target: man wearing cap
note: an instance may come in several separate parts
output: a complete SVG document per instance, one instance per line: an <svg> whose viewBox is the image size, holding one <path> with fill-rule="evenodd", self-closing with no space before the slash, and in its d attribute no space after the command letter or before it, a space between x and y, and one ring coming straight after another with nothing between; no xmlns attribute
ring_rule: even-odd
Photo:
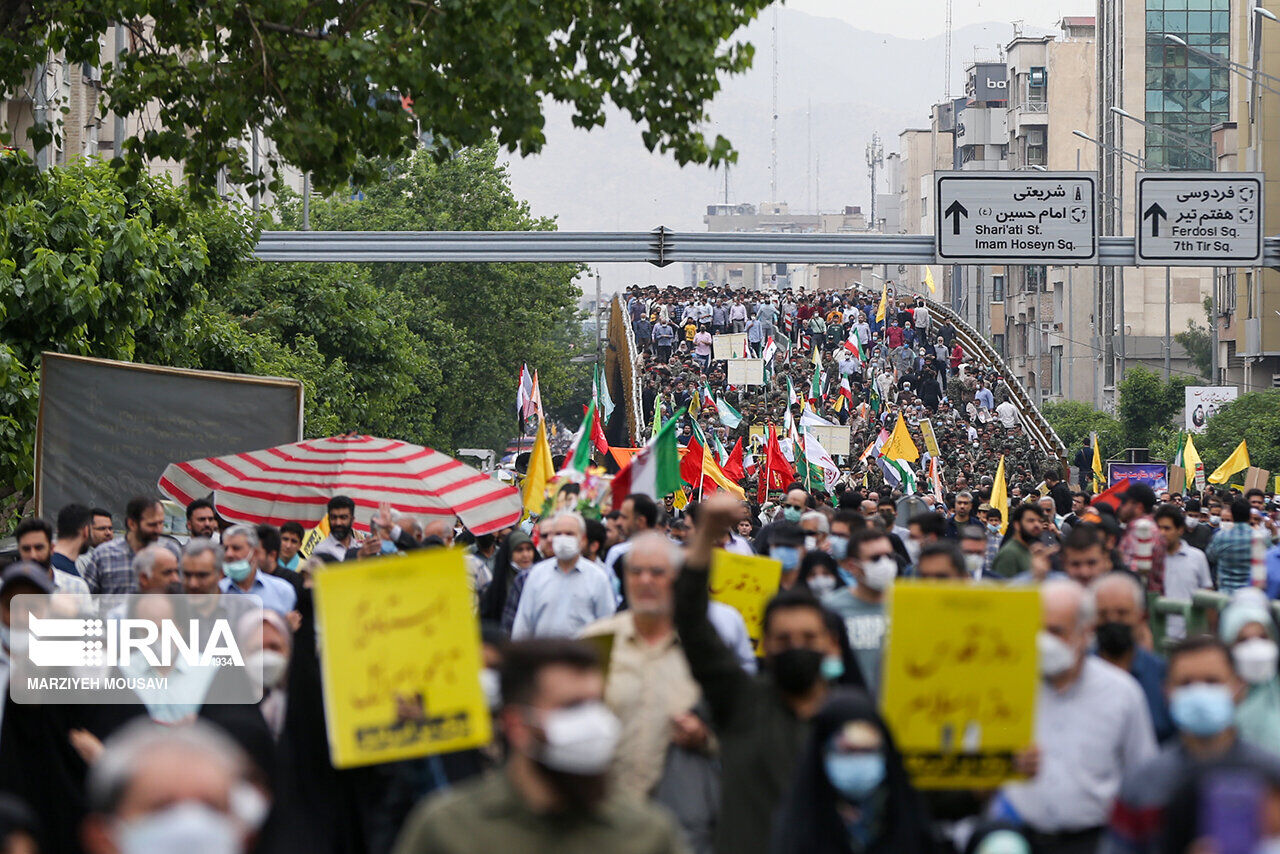
<svg viewBox="0 0 1280 854"><path fill-rule="evenodd" d="M1153 514L1157 499L1150 484L1134 483L1122 494L1118 514L1119 520L1126 525L1125 532L1118 545L1125 568L1133 569L1138 546L1136 534L1140 519L1147 521L1152 539L1150 550L1151 568L1146 580L1148 590L1162 594L1164 589L1164 577L1165 549L1159 547L1159 539Z"/></svg>

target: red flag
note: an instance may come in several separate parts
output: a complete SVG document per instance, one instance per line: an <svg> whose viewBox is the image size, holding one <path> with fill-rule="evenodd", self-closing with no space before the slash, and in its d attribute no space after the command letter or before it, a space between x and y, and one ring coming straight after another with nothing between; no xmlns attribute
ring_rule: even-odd
<svg viewBox="0 0 1280 854"><path fill-rule="evenodd" d="M686 452L681 460L680 467L680 475L682 480L694 490L698 490L702 486L704 494L713 493L716 488L715 483L708 478L704 479L704 459L706 455L696 432L690 437Z"/></svg>
<svg viewBox="0 0 1280 854"><path fill-rule="evenodd" d="M1130 482L1130 478L1124 478L1108 489L1100 493L1092 499L1091 504L1094 505L1105 503L1113 509L1117 512L1120 504L1120 496L1129 488Z"/></svg>
<svg viewBox="0 0 1280 854"><path fill-rule="evenodd" d="M730 453L726 462L721 468L725 475L732 480L740 483L744 478L744 455L741 438L739 438Z"/></svg>
<svg viewBox="0 0 1280 854"><path fill-rule="evenodd" d="M776 428L771 424L768 429L768 439L765 450L765 461L763 469L759 475L759 486L758 500L761 505L766 501L768 490L780 491L796 480L795 471L783 454L777 437Z"/></svg>
<svg viewBox="0 0 1280 854"><path fill-rule="evenodd" d="M591 442L596 451L603 456L609 455L610 449L606 439L600 416L600 410L598 406L593 410L593 414L591 428ZM588 408L584 405L584 417Z"/></svg>

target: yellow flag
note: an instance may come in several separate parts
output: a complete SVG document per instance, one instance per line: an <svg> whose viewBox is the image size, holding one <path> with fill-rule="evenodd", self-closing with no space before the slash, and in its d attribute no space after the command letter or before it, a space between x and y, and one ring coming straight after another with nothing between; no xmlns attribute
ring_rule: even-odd
<svg viewBox="0 0 1280 854"><path fill-rule="evenodd" d="M688 505L688 498L683 489L677 489L673 494L673 509L680 510Z"/></svg>
<svg viewBox="0 0 1280 854"><path fill-rule="evenodd" d="M327 513L316 526L307 532L299 549L300 560L304 561L308 558L315 547L329 536L330 531Z"/></svg>
<svg viewBox="0 0 1280 854"><path fill-rule="evenodd" d="M901 412L899 412L896 425L889 439L882 448L880 454L883 458L913 462L918 460L920 455L910 435Z"/></svg>
<svg viewBox="0 0 1280 854"><path fill-rule="evenodd" d="M925 275L924 280L931 293L936 293L937 289L931 271L931 267L927 266L925 268Z"/></svg>
<svg viewBox="0 0 1280 854"><path fill-rule="evenodd" d="M1186 472L1185 482L1189 487L1196 484L1196 472L1202 469L1203 461L1193 443L1192 433L1188 432L1185 445L1183 449L1183 465Z"/></svg>
<svg viewBox="0 0 1280 854"><path fill-rule="evenodd" d="M1092 455L1093 487L1095 495L1103 490L1105 479L1103 475L1102 463L1099 445L1096 432L1092 437Z"/></svg>
<svg viewBox="0 0 1280 854"><path fill-rule="evenodd" d="M1209 483L1221 484L1227 482L1231 476L1241 471L1247 470L1251 464L1246 444L1246 440L1242 440L1237 447L1222 465L1217 468L1208 478Z"/></svg>
<svg viewBox="0 0 1280 854"><path fill-rule="evenodd" d="M887 310L887 281L883 284L882 298L877 309L876 318L876 323L883 323L885 319Z"/></svg>
<svg viewBox="0 0 1280 854"><path fill-rule="evenodd" d="M1001 513L1000 532L1004 535L1009 519L1009 503L1004 468L1004 458L1002 454L999 462L991 493L990 502L991 507Z"/></svg>
<svg viewBox="0 0 1280 854"><path fill-rule="evenodd" d="M555 474L554 466L545 428L545 421L540 419L533 449L526 474L523 498L525 511L530 514L541 513L545 502L545 492L547 483Z"/></svg>

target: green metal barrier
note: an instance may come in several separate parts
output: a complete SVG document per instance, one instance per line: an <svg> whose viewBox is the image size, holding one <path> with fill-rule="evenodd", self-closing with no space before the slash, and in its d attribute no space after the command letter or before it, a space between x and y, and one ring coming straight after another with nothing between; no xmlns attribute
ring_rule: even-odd
<svg viewBox="0 0 1280 854"><path fill-rule="evenodd" d="M1230 602L1230 594L1208 590L1201 590L1193 593L1191 601L1169 599L1148 593L1148 613L1155 649L1166 649L1173 643L1167 638L1166 623L1169 615L1184 616L1187 636L1206 633L1216 629L1217 622L1216 617ZM1269 604L1273 618L1280 622L1280 601L1274 601Z"/></svg>

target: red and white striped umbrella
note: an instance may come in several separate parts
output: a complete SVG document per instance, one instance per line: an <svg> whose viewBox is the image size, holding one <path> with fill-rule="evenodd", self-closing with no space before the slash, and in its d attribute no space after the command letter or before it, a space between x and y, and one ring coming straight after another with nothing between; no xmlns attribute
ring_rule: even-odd
<svg viewBox="0 0 1280 854"><path fill-rule="evenodd" d="M213 492L218 513L230 521L250 524L296 522L311 528L325 515L327 500L336 495L347 495L357 504L358 529L367 530L369 519L381 502L389 502L395 511L423 516L458 516L464 525L478 536L518 523L523 502L518 491L438 451L405 442L359 435L308 440L263 450L169 464L158 482L160 492L182 505Z"/></svg>

